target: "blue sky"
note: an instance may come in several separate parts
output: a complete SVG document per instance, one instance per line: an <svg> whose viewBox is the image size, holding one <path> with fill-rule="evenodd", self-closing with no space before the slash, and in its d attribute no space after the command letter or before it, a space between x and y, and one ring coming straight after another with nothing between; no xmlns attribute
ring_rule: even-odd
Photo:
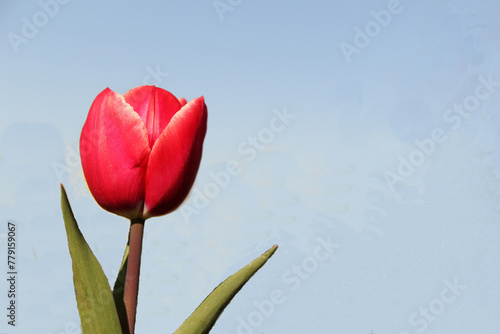
<svg viewBox="0 0 500 334"><path fill-rule="evenodd" d="M5 242L7 220L16 221L19 232L19 322L14 332L3 320L0 333L78 333L79 321L74 295L69 253L59 205L59 182L65 185L81 229L112 283L115 278L127 236L128 222L99 208L85 186L78 153L80 132L94 97L107 87L121 94L144 83L154 84L188 100L204 95L208 108L208 128L201 167L192 193L178 212L146 222L137 332L173 332L219 282L274 244L281 246L275 255L235 298L214 328L213 333L439 333L495 333L500 331L498 285L500 176L499 5L496 1L309 1L152 1L148 3L46 0L21 2L0 0L1 57L0 78L0 241ZM238 172L229 175L228 165L236 160Z"/></svg>

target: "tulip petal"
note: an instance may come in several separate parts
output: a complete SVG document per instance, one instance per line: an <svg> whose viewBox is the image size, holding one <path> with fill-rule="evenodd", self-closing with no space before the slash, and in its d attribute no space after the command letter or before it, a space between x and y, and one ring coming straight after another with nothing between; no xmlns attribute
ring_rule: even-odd
<svg viewBox="0 0 500 334"><path fill-rule="evenodd" d="M182 203L188 194L194 182L201 158L203 141L205 136L207 124L207 110L203 96L188 103L177 112L156 142L152 149L146 176L146 186L144 218L163 215L173 211Z"/></svg>
<svg viewBox="0 0 500 334"><path fill-rule="evenodd" d="M161 134L176 112L180 110L182 106L178 99L168 91L154 86L140 86L130 90L124 94L125 101L139 114L146 126L149 137L149 145L152 148L156 140Z"/></svg>
<svg viewBox="0 0 500 334"><path fill-rule="evenodd" d="M97 96L91 107L80 138L80 148L83 170L90 190L99 205L105 209L114 213L131 219L140 216L143 210L145 191L145 177L150 151L146 127L139 116L125 100L121 95L114 92L107 88Z"/></svg>
<svg viewBox="0 0 500 334"><path fill-rule="evenodd" d="M182 97L178 99L181 104L181 106L183 106L187 104L187 100L184 98Z"/></svg>

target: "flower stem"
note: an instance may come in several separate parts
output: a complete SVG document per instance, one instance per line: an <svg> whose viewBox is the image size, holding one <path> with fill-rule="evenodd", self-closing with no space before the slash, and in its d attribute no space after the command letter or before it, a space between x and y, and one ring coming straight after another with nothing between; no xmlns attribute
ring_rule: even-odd
<svg viewBox="0 0 500 334"><path fill-rule="evenodd" d="M139 283L140 267L143 235L145 219L133 219L131 222L129 240L129 253L123 298L126 311L129 330L129 334L134 334L136 316L138 293Z"/></svg>

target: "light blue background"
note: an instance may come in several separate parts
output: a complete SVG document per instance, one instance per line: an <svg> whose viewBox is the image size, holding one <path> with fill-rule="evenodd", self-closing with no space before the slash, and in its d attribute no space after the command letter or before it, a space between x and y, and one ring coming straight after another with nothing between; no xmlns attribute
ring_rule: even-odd
<svg viewBox="0 0 500 334"><path fill-rule="evenodd" d="M80 132L93 98L107 86L121 94L144 83L155 84L189 100L204 94L210 115L201 168L192 194L177 213L149 220L146 224L137 326L137 333L172 333L219 282L274 244L281 246L274 256L234 299L213 329L213 333L313 333L499 333L500 134L500 3L496 1L319 1L250 1L246 0L117 2L63 0L0 1L1 60L0 73L0 233L4 255L7 220L18 224L18 325L13 332L0 313L0 332L37 333L78 333L79 321L73 289L71 265L60 207L59 182L64 184L84 235L113 284L128 234L128 221L99 209L83 182L78 147ZM227 163L236 160L241 166L239 173L216 185L213 175L225 173ZM2 259L0 302L6 304L5 263ZM465 102L470 110L461 116L452 109ZM285 112L293 116L284 124L272 119ZM317 247L324 242L334 243L331 254ZM261 151L251 147L250 136L258 137ZM345 55L348 43L357 52ZM281 292L278 303L270 297Z"/></svg>

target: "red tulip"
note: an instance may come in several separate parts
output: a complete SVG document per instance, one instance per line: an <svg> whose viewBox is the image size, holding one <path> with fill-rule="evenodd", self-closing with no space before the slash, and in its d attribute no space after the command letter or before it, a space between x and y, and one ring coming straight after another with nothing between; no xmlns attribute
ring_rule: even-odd
<svg viewBox="0 0 500 334"><path fill-rule="evenodd" d="M94 101L82 130L80 141L80 149L83 170L90 190L99 205L110 212L132 219L139 218L144 219L169 213L176 209L186 198L194 182L200 163L207 122L207 109L202 96L189 102L182 98L178 99L168 91L152 86L141 86L130 90L123 96L112 91L108 88L101 92Z"/></svg>

